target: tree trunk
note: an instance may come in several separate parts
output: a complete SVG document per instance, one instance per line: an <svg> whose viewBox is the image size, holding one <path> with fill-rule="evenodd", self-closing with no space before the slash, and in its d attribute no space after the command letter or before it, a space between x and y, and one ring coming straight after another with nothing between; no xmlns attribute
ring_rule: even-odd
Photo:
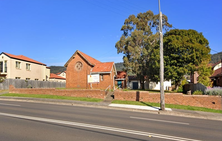
<svg viewBox="0 0 222 141"><path fill-rule="evenodd" d="M140 78L140 85L142 90L144 90L144 79L142 75Z"/></svg>

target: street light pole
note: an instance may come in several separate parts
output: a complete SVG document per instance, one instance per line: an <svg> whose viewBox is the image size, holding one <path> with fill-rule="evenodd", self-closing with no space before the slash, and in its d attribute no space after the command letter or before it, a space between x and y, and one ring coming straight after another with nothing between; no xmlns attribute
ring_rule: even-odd
<svg viewBox="0 0 222 141"><path fill-rule="evenodd" d="M160 110L164 111L165 109L165 105L164 90L164 71L163 56L163 40L162 25L162 13L160 9L160 0L159 1L159 26L160 42Z"/></svg>

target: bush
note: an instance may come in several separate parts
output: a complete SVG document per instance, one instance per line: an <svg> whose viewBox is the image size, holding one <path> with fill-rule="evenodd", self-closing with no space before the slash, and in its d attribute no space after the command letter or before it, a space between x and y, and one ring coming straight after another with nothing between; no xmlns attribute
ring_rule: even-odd
<svg viewBox="0 0 222 141"><path fill-rule="evenodd" d="M204 93L200 90L195 90L197 91L194 91L193 95L202 95Z"/></svg>
<svg viewBox="0 0 222 141"><path fill-rule="evenodd" d="M4 82L4 78L2 77L0 77L0 83Z"/></svg>
<svg viewBox="0 0 222 141"><path fill-rule="evenodd" d="M179 93L183 93L183 87L179 87L177 91Z"/></svg>
<svg viewBox="0 0 222 141"><path fill-rule="evenodd" d="M217 95L222 96L222 87L215 87L213 88L208 88L205 92L206 95Z"/></svg>

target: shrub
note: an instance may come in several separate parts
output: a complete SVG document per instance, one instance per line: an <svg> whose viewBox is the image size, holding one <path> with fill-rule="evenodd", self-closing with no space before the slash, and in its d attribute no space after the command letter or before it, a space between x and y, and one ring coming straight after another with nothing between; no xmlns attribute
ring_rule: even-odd
<svg viewBox="0 0 222 141"><path fill-rule="evenodd" d="M4 78L2 77L0 77L0 83L4 82Z"/></svg>
<svg viewBox="0 0 222 141"><path fill-rule="evenodd" d="M195 90L197 91L194 91L193 95L202 95L204 93L200 90Z"/></svg>
<svg viewBox="0 0 222 141"><path fill-rule="evenodd" d="M206 95L217 95L222 96L222 87L215 87L213 88L208 88L205 92Z"/></svg>
<svg viewBox="0 0 222 141"><path fill-rule="evenodd" d="M183 87L179 87L177 91L179 93L183 93Z"/></svg>

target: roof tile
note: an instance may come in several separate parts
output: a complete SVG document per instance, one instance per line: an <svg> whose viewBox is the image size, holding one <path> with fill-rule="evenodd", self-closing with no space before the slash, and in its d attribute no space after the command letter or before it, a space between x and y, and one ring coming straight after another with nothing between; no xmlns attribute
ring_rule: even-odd
<svg viewBox="0 0 222 141"><path fill-rule="evenodd" d="M17 59L30 62L42 65L46 65L45 66L47 65L42 63L27 57L23 55L15 55L3 52L4 54L11 58Z"/></svg>
<svg viewBox="0 0 222 141"><path fill-rule="evenodd" d="M59 76L53 73L50 73L50 79L61 79L66 80L66 78Z"/></svg>
<svg viewBox="0 0 222 141"><path fill-rule="evenodd" d="M112 70L112 68L114 64L114 62L106 62L104 63L99 63L94 66L92 72L111 72Z"/></svg>

